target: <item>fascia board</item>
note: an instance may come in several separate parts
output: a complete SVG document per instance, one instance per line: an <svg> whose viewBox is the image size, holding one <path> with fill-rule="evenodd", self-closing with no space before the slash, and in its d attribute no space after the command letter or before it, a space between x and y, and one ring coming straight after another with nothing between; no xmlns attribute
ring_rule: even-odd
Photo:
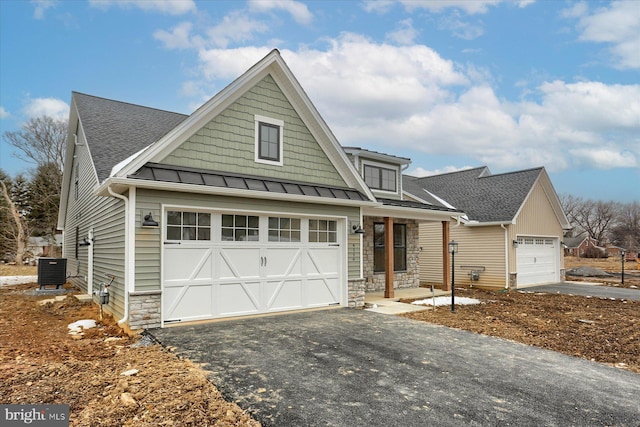
<svg viewBox="0 0 640 427"><path fill-rule="evenodd" d="M338 199L266 192L262 191L248 190L179 183L175 183L113 177L106 180L94 190L94 194L98 196L110 196L107 189L111 186L113 191L123 191L129 187L174 192L214 195L271 200L299 202L305 203L359 207L375 205L376 202Z"/></svg>
<svg viewBox="0 0 640 427"><path fill-rule="evenodd" d="M72 136L72 132L71 127L74 119L78 120L78 115L77 108L74 97L72 96L67 132L67 140L63 172L62 187L60 190L60 200L57 227L58 230L63 230L66 219L66 214L72 170L73 156L75 148L74 138Z"/></svg>
<svg viewBox="0 0 640 427"><path fill-rule="evenodd" d="M464 222L463 225L467 227L478 227L489 226L510 225L514 225L516 222L513 220L509 221L502 221L480 222L476 222L470 221L468 222Z"/></svg>
<svg viewBox="0 0 640 427"><path fill-rule="evenodd" d="M375 206L368 206L363 209L363 216L390 217L412 219L420 221L450 221L452 218L457 220L457 218L464 214L460 212L438 211L400 207L389 206L378 204Z"/></svg>
<svg viewBox="0 0 640 427"><path fill-rule="evenodd" d="M412 163L411 159L403 158L397 156L360 149L348 148L344 150L349 154L360 157L360 158L380 161L388 164L401 165L409 165Z"/></svg>

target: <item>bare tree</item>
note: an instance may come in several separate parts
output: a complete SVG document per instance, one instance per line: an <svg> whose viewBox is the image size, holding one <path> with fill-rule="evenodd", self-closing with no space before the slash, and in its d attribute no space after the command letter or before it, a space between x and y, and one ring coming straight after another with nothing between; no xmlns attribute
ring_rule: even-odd
<svg viewBox="0 0 640 427"><path fill-rule="evenodd" d="M15 154L18 158L37 165L50 164L55 164L61 172L62 171L64 160L68 122L67 120L57 119L47 116L43 116L35 118L31 118L22 126L22 130L14 132L5 132L4 136L9 143L18 150L19 154Z"/></svg>
<svg viewBox="0 0 640 427"><path fill-rule="evenodd" d="M619 205L612 201L607 202L599 201L587 200L578 204L575 213L574 219L577 225L591 237L601 244L603 244L610 233L618 215Z"/></svg>
<svg viewBox="0 0 640 427"><path fill-rule="evenodd" d="M22 264L24 255L27 251L29 236L27 222L25 217L14 201L10 190L2 179L0 182L0 191L4 202L2 206L3 210L9 211L9 221L4 227L4 232L8 234L9 240L14 246L15 250L15 260L18 265Z"/></svg>
<svg viewBox="0 0 640 427"><path fill-rule="evenodd" d="M631 251L638 251L640 248L640 203L634 200L634 202L622 205L617 220L617 224L614 226L611 234L613 242L617 245Z"/></svg>
<svg viewBox="0 0 640 427"><path fill-rule="evenodd" d="M560 203L565 214L571 225L574 227L573 232L579 234L585 231L580 228L576 231L576 226L580 227L579 226L579 222L577 220L579 209L584 203L584 201L582 198L574 196L567 194L560 194L559 199Z"/></svg>

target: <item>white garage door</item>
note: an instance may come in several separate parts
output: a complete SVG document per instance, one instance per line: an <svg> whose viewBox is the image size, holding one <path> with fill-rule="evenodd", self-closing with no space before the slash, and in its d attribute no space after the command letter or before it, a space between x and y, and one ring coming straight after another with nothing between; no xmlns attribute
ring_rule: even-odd
<svg viewBox="0 0 640 427"><path fill-rule="evenodd" d="M557 239L540 237L519 237L516 251L517 265L517 283L518 287L526 285L559 281L559 249Z"/></svg>
<svg viewBox="0 0 640 427"><path fill-rule="evenodd" d="M258 215L224 214L178 210L169 210L166 215L163 260L163 322L186 321L302 309L344 303L346 299L341 263L343 246L337 220Z"/></svg>

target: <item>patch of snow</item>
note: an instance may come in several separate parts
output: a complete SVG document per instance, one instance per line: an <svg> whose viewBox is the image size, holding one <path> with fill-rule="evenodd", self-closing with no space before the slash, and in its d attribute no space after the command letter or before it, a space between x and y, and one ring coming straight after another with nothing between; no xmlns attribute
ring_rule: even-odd
<svg viewBox="0 0 640 427"><path fill-rule="evenodd" d="M79 320L68 325L68 327L70 331L70 333L75 332L80 332L84 329L96 328L96 321L92 319L82 319L84 320Z"/></svg>
<svg viewBox="0 0 640 427"><path fill-rule="evenodd" d="M8 286L22 284L37 283L38 279L38 276L0 276L0 286Z"/></svg>
<svg viewBox="0 0 640 427"><path fill-rule="evenodd" d="M463 297L454 297L454 305L467 305L480 304L481 301L473 298ZM451 304L451 296L441 296L435 298L435 306L445 306ZM413 301L411 304L418 305L434 305L434 298L425 298L427 299Z"/></svg>

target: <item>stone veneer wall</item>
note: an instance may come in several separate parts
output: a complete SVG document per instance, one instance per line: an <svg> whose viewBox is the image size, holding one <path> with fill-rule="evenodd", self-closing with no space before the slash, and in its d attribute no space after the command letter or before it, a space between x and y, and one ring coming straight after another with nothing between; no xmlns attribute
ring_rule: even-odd
<svg viewBox="0 0 640 427"><path fill-rule="evenodd" d="M142 292L133 292L129 294L129 317L128 324L132 330L140 329L161 327L161 291L144 291Z"/></svg>
<svg viewBox="0 0 640 427"><path fill-rule="evenodd" d="M348 308L360 308L364 307L365 303L365 279L350 279L348 282Z"/></svg>
<svg viewBox="0 0 640 427"><path fill-rule="evenodd" d="M419 231L418 222L414 220L394 218L394 223L399 224L406 224L407 242L407 272L394 272L394 288L410 288L419 287L420 283L419 274ZM379 217L364 217L364 228L365 232L363 240L363 274L365 278L365 288L366 292L381 291L385 289L385 273L374 273L373 269L374 265L374 223L383 223L385 218Z"/></svg>

